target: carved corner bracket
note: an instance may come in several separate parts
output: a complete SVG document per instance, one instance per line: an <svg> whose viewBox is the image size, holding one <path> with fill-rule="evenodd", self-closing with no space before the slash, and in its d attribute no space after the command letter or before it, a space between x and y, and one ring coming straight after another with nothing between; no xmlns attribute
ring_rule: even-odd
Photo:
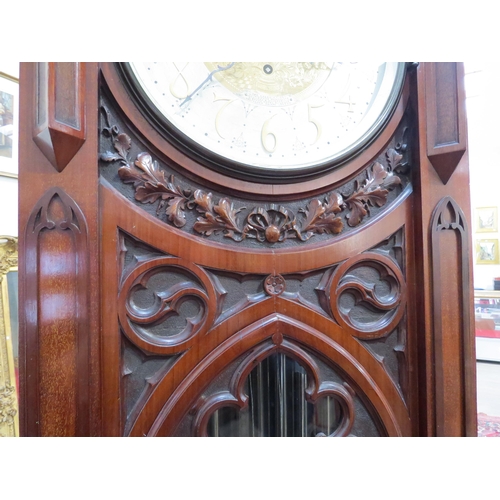
<svg viewBox="0 0 500 500"><path fill-rule="evenodd" d="M156 214L159 218L164 211L167 222L180 229L187 225L186 210L196 210L198 216L192 227L194 232L204 236L210 236L220 233L236 242L240 242L248 238L272 244L294 239L304 242L319 234L338 234L345 230L344 218L348 227L356 227L369 215L371 208L385 206L390 191L404 183L398 174L404 172L408 166L405 140L386 151L384 164L379 161L373 162L364 172L364 179L359 178L334 191L327 193L324 197L311 200L303 207L298 208L298 216L285 206L272 204L250 208L236 206L231 199L225 197L215 200L213 194L202 189L183 189L172 175L166 178L166 173L148 152L141 152L134 157L131 153L132 141L128 135L120 131L117 125L112 125L110 114L106 107L101 106L106 126L102 128L102 135L111 141L112 149L100 154L100 160L106 163L119 162L118 176L122 182L133 186L135 200L141 203L157 204Z"/></svg>

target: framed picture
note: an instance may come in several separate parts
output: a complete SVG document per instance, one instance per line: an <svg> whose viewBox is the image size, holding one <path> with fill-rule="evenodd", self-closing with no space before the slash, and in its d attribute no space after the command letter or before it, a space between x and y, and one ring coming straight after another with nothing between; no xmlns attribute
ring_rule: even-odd
<svg viewBox="0 0 500 500"><path fill-rule="evenodd" d="M499 258L498 239L480 239L476 241L476 264L500 264Z"/></svg>
<svg viewBox="0 0 500 500"><path fill-rule="evenodd" d="M18 135L19 83L17 79L0 72L0 175L12 177L17 177L18 173Z"/></svg>
<svg viewBox="0 0 500 500"><path fill-rule="evenodd" d="M0 236L0 437L12 437L19 436L18 393L18 298L18 280L17 276L18 268L18 238L9 236Z"/></svg>
<svg viewBox="0 0 500 500"><path fill-rule="evenodd" d="M476 209L476 232L498 232L498 211L497 207L481 207Z"/></svg>

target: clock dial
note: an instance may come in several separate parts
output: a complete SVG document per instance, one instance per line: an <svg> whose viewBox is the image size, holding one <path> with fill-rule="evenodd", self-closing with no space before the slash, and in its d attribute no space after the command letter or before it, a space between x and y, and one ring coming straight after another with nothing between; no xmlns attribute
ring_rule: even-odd
<svg viewBox="0 0 500 500"><path fill-rule="evenodd" d="M404 63L276 62L211 62L203 63L183 62L128 63L129 72L151 106L170 130L175 130L176 137L186 138L190 148L198 147L202 155L207 152L234 172L251 172L255 174L290 175L319 171L336 166L364 146L375 136L392 112L400 92L404 76Z"/></svg>

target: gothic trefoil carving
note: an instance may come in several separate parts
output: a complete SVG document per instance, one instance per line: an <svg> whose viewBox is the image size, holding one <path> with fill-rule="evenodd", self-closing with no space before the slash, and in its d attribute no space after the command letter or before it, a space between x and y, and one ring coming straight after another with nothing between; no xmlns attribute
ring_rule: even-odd
<svg viewBox="0 0 500 500"><path fill-rule="evenodd" d="M106 126L102 128L103 136L110 139L114 150L101 153L100 158L104 163L121 162L118 174L122 183L133 184L136 202L157 204L156 216L165 214L167 222L180 229L187 225L186 210L196 210L198 216L192 227L193 232L209 237L214 234L222 233L226 237L238 242L248 238L272 244L294 239L305 242L317 234L339 234L345 229L344 218L350 227L358 226L369 214L372 207L382 207L387 203L389 192L403 183L398 174L407 166L404 153L406 146L405 141L386 151L386 166L377 160L366 169L364 180L354 180L351 189L346 185L323 196L311 200L295 214L287 207L275 204L250 208L236 206L231 199L224 197L215 200L213 194L202 189L185 189L180 186L173 175L167 177L157 161L147 152L140 152L135 158L131 155L132 139L115 125L111 125L110 112L102 105Z"/></svg>

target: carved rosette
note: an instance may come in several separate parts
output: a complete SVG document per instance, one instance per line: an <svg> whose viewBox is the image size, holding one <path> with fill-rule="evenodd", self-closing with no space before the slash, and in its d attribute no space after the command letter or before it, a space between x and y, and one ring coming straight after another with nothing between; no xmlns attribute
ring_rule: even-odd
<svg viewBox="0 0 500 500"><path fill-rule="evenodd" d="M384 161L376 161L369 165L362 175L333 191L309 201L294 211L283 205L272 204L250 208L236 205L236 201L226 197L215 199L213 193L201 189L183 188L173 175L169 176L148 152L141 152L134 157L131 153L132 141L128 135L120 131L117 125L112 125L109 111L103 105L102 109L106 126L102 127L102 134L113 146L99 156L103 163L119 163L118 176L123 183L132 185L136 202L144 204L157 204L156 215L160 217L165 216L167 222L178 228L188 228L187 211L197 211L197 219L191 226L194 232L207 237L218 234L237 242L252 238L263 243L274 244L293 239L304 242L316 235L326 234L335 235L344 232L346 224L355 228L368 217L373 208L380 208L387 204L390 191L404 185L401 174L408 167L405 134L402 141L386 151Z"/></svg>
<svg viewBox="0 0 500 500"><path fill-rule="evenodd" d="M162 355L176 354L190 347L196 338L205 334L213 323L218 311L212 304L219 304L218 295L208 276L201 268L183 259L172 257L161 257L152 259L141 263L131 271L124 281L118 299L120 324L127 338L134 344L146 352ZM169 322L173 318L178 321ZM183 307L189 302L190 306Z"/></svg>
<svg viewBox="0 0 500 500"><path fill-rule="evenodd" d="M266 292L270 295L278 296L284 292L286 285L284 277L278 274L279 275L270 275L266 278L264 287L265 287Z"/></svg>

